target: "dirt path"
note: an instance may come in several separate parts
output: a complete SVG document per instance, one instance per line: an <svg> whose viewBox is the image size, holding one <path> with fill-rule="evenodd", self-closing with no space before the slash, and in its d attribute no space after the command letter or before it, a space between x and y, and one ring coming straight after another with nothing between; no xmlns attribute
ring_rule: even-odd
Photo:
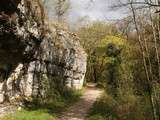
<svg viewBox="0 0 160 120"><path fill-rule="evenodd" d="M102 91L96 88L92 85L89 85L86 89L83 95L79 101L72 106L66 109L65 112L61 113L63 114L56 120L85 120L85 116L86 117L89 110L91 108L93 104L100 95L101 95Z"/></svg>

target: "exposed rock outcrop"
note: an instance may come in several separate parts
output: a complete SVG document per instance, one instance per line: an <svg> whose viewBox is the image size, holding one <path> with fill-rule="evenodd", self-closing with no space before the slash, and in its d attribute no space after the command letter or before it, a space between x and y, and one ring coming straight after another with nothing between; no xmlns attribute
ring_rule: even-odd
<svg viewBox="0 0 160 120"><path fill-rule="evenodd" d="M82 88L83 83L86 70L86 62L87 56L80 44L76 35L67 31L55 24L50 25L46 22L44 14L43 8L39 0L1 0L0 3L0 102L9 101L13 101L17 99L35 97L45 97L48 90L54 91L54 89L62 89L67 86L78 89ZM11 7L7 7L8 4Z"/></svg>

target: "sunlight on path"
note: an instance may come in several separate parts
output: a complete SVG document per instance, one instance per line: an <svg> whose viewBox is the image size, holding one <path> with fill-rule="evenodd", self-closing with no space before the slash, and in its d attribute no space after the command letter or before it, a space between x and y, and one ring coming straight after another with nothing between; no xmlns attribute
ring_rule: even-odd
<svg viewBox="0 0 160 120"><path fill-rule="evenodd" d="M100 95L101 95L102 92L103 91L96 88L92 85L89 85L86 89L82 97L81 97L80 101L79 101L72 106L66 109L66 111L62 113L62 115L56 120L85 120L85 116L86 117L89 110L92 106L93 104Z"/></svg>

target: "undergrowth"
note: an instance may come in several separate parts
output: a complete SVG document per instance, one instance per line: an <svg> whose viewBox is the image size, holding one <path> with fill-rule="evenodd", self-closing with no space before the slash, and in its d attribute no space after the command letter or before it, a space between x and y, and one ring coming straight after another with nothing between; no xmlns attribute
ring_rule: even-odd
<svg viewBox="0 0 160 120"><path fill-rule="evenodd" d="M54 120L58 114L59 114L68 106L78 101L82 93L82 90L76 90L78 91L71 90L67 90L63 95L59 96L58 97L51 100L49 100L45 102L40 101L39 99L35 99L30 103L26 103L25 107L20 111L15 112L17 113L7 115L4 117L0 119L1 120Z"/></svg>
<svg viewBox="0 0 160 120"><path fill-rule="evenodd" d="M91 109L88 117L87 120L152 120L151 105L150 105L148 100L148 96L141 96L129 95L119 96L116 98L112 97L112 96L106 94L106 93L102 96L96 101Z"/></svg>

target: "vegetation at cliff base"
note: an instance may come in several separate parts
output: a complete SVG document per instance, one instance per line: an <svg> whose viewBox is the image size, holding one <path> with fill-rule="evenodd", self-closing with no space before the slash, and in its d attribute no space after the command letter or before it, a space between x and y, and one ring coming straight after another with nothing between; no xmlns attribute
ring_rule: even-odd
<svg viewBox="0 0 160 120"><path fill-rule="evenodd" d="M67 93L66 91L64 96L60 96L56 98L54 96L54 100L46 102L46 103L41 102L37 99L33 100L31 103L27 103L26 106L20 108L20 110L17 109L17 112L9 114L2 118L0 118L0 120L56 120L57 115L58 115L66 109L64 108L66 108L72 104L73 104L79 100L81 95L82 95L83 91L84 90L79 90L73 91L69 90Z"/></svg>

